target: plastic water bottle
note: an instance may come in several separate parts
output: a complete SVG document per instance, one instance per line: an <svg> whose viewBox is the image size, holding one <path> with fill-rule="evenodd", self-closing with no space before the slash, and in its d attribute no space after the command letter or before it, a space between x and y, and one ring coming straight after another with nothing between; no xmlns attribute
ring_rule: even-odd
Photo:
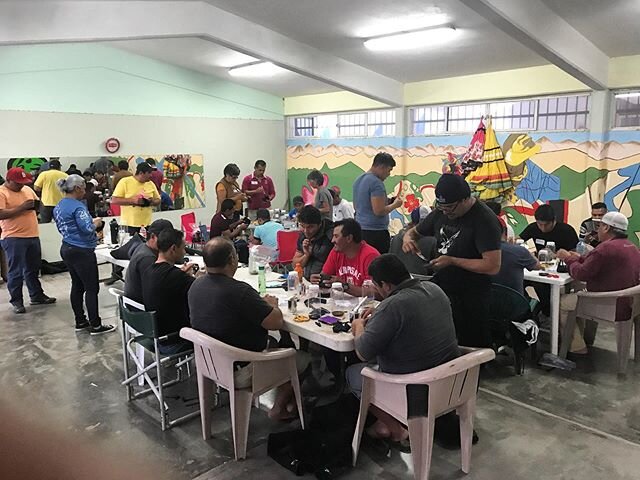
<svg viewBox="0 0 640 480"><path fill-rule="evenodd" d="M375 291L373 281L369 279L363 281L363 289L364 290L363 294L367 299L364 304L369 304L373 302L375 299Z"/></svg>
<svg viewBox="0 0 640 480"><path fill-rule="evenodd" d="M287 279L287 290L290 292L295 292L298 290L299 282L298 273L294 271L290 271L288 274Z"/></svg>
<svg viewBox="0 0 640 480"><path fill-rule="evenodd" d="M266 293L266 279L265 266L261 264L258 268L258 291L260 295L265 295Z"/></svg>
<svg viewBox="0 0 640 480"><path fill-rule="evenodd" d="M580 255L582 256L586 254L587 252L587 245L584 241L580 240L576 247L576 252Z"/></svg>

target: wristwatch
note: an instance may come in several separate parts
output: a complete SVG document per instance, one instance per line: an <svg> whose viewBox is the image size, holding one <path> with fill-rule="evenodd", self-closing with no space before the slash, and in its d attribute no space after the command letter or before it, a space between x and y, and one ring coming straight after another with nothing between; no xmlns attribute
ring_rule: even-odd
<svg viewBox="0 0 640 480"><path fill-rule="evenodd" d="M343 292L348 293L348 292L350 288L350 284L345 282L342 283L343 288Z"/></svg>

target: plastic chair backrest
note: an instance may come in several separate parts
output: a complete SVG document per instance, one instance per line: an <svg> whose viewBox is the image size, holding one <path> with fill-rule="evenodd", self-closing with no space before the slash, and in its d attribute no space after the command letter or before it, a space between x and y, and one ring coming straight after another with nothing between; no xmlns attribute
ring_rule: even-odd
<svg viewBox="0 0 640 480"><path fill-rule="evenodd" d="M491 289L491 296L489 312L489 319L494 320L508 322L514 321L521 322L527 319L531 318L531 309L529 301L521 294L517 291L505 286L497 284L492 284Z"/></svg>
<svg viewBox="0 0 640 480"><path fill-rule="evenodd" d="M626 289L609 292L580 292L578 295L578 301L576 311L578 317L594 320L601 320L613 322L616 321L617 304L620 298L627 298L631 300L631 306L632 310L631 317L632 320L640 315L640 285Z"/></svg>
<svg viewBox="0 0 640 480"><path fill-rule="evenodd" d="M185 235L185 243L192 243L193 231L197 228L196 221L195 212L191 212L181 215L181 228Z"/></svg>
<svg viewBox="0 0 640 480"><path fill-rule="evenodd" d="M133 329L142 335L151 338L159 337L158 332L157 320L155 316L155 312L137 311L131 310L129 305L126 304L125 297L118 297L119 304L120 318Z"/></svg>
<svg viewBox="0 0 640 480"><path fill-rule="evenodd" d="M296 230L280 230L277 234L278 263L289 263L292 261L297 249L297 244L300 232Z"/></svg>

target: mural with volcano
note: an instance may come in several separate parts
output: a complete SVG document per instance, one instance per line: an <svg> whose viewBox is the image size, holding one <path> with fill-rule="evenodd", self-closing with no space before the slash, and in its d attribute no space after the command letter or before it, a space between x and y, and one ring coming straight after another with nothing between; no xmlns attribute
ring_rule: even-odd
<svg viewBox="0 0 640 480"><path fill-rule="evenodd" d="M630 239L640 245L640 132L617 132L613 131L597 139L591 138L589 132L496 134L509 175L510 186L493 192L484 189L474 190L474 194L484 199L495 198L501 202L509 221L517 234L533 219L533 215L538 206L551 201L563 207L565 221L578 229L581 222L590 216L590 204L603 200L610 210L623 212L630 220ZM290 196L300 195L310 204L315 192L307 183L306 176L313 168L324 172L328 187L339 186L345 199L352 200L352 184L356 177L368 169L375 154L382 150L394 156L397 166L385 182L389 196L398 194L403 201L403 206L391 215L391 232L398 232L408 220L409 213L419 205L433 205L435 184L443 171L448 171L453 160L462 158L469 149L470 136L443 136L439 137L406 137L321 140L317 139L289 140L287 148L288 175ZM471 175L466 178L472 183ZM563 136L572 135L573 139Z"/></svg>

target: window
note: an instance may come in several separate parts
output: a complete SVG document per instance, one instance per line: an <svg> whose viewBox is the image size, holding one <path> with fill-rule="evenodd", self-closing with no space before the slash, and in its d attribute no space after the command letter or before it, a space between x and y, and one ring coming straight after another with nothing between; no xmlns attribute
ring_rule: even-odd
<svg viewBox="0 0 640 480"><path fill-rule="evenodd" d="M446 107L416 107L410 109L410 119L412 127L412 135L434 135L441 134L446 132Z"/></svg>
<svg viewBox="0 0 640 480"><path fill-rule="evenodd" d="M371 137L394 136L396 132L396 114L395 110L392 109L388 110L383 110L369 111L367 114L367 136Z"/></svg>
<svg viewBox="0 0 640 480"><path fill-rule="evenodd" d="M350 113L348 114L338 114L338 136L358 136L362 137L367 136L367 113Z"/></svg>
<svg viewBox="0 0 640 480"><path fill-rule="evenodd" d="M487 113L486 106L485 104L472 104L468 105L449 106L448 112L447 131L453 133L474 132L478 125L480 118Z"/></svg>
<svg viewBox="0 0 640 480"><path fill-rule="evenodd" d="M538 119L537 130L583 130L587 128L589 109L589 95L582 95L580 96L572 96L545 98L538 100Z"/></svg>
<svg viewBox="0 0 640 480"><path fill-rule="evenodd" d="M364 112L347 113L338 115L338 136L343 137L372 137L391 136L395 135L396 126L395 115L395 110L391 109L389 110L379 110Z"/></svg>
<svg viewBox="0 0 640 480"><path fill-rule="evenodd" d="M489 104L489 111L493 120L493 126L495 130L514 130L525 129L529 130L535 128L535 100L525 100L520 101L493 103Z"/></svg>
<svg viewBox="0 0 640 480"><path fill-rule="evenodd" d="M482 116L491 115L494 129L498 131L523 130L585 130L588 126L589 104L590 98L588 94L547 98L515 100L489 103L437 106L423 106L409 108L410 135L439 135L449 133L474 133ZM616 124L637 121L636 125L640 125L640 91L638 96L632 99L633 105L628 112L631 119L616 119Z"/></svg>
<svg viewBox="0 0 640 480"><path fill-rule="evenodd" d="M316 129L318 125L317 121L317 117L294 117L289 119L289 137L316 137Z"/></svg>
<svg viewBox="0 0 640 480"><path fill-rule="evenodd" d="M640 91L635 91L633 92L623 92L615 94L615 113L614 126L615 128L636 127L640 127Z"/></svg>

